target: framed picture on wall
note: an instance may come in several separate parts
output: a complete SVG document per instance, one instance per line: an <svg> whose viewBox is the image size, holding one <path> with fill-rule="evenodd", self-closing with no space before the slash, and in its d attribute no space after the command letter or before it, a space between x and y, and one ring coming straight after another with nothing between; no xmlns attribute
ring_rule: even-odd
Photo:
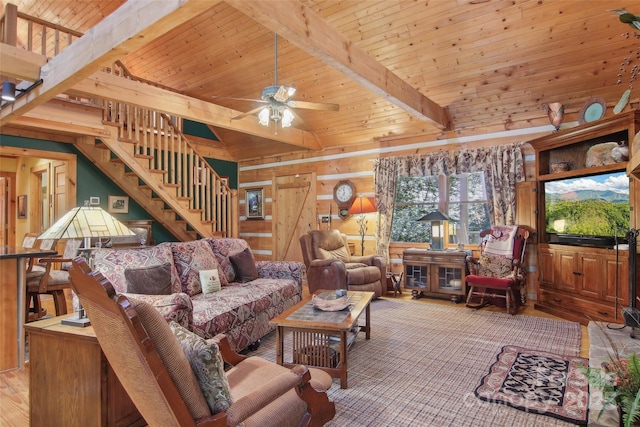
<svg viewBox="0 0 640 427"><path fill-rule="evenodd" d="M225 184L228 188L229 182L229 178L225 176L220 176L220 180L218 187L218 194L221 195L226 195L226 189Z"/></svg>
<svg viewBox="0 0 640 427"><path fill-rule="evenodd" d="M21 195L17 197L17 218L22 219L26 219L27 217L27 195Z"/></svg>
<svg viewBox="0 0 640 427"><path fill-rule="evenodd" d="M108 207L107 211L110 213L129 213L129 196L122 196L108 195Z"/></svg>
<svg viewBox="0 0 640 427"><path fill-rule="evenodd" d="M100 197L97 197L93 196L89 198L89 205L92 206L98 206L100 203Z"/></svg>
<svg viewBox="0 0 640 427"><path fill-rule="evenodd" d="M255 188L253 189L247 189L245 197L246 209L246 219L264 219L264 188Z"/></svg>

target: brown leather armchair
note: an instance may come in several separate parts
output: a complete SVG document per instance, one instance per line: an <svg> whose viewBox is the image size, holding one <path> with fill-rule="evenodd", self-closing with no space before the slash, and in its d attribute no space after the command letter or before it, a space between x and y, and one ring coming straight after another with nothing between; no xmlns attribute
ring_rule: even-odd
<svg viewBox="0 0 640 427"><path fill-rule="evenodd" d="M367 291L374 292L376 297L384 295L387 265L386 258L377 255L363 256L351 256L348 247L346 236L338 230L313 230L302 236L300 240L304 262L306 266L307 279L310 293L312 293L319 289L345 289L355 291Z"/></svg>

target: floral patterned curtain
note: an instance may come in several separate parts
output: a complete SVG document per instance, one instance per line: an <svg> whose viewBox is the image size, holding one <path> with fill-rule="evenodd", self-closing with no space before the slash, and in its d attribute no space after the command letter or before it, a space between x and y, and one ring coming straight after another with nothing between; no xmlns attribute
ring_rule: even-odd
<svg viewBox="0 0 640 427"><path fill-rule="evenodd" d="M399 176L415 176L450 175L475 172L484 172L487 196L490 201L489 210L492 224L497 225L513 224L515 220L516 183L525 180L524 163L521 149L522 143L454 151L447 151L409 156L374 159L374 183L378 213L378 225L376 231L377 253L388 258L388 253L395 196L396 181Z"/></svg>

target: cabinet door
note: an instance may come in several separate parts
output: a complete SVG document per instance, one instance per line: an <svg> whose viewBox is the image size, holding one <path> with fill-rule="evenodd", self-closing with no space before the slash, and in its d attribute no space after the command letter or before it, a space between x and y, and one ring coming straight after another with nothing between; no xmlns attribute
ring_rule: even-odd
<svg viewBox="0 0 640 427"><path fill-rule="evenodd" d="M604 258L603 263L604 261L605 266L604 270L606 277L604 282L606 286L603 290L602 298L609 302L615 303L617 297L618 301L618 305L621 307L627 306L629 302L629 277L628 256L626 252L616 260L615 256Z"/></svg>
<svg viewBox="0 0 640 427"><path fill-rule="evenodd" d="M540 249L538 255L538 268L539 280L540 284L546 287L551 287L555 288L555 274L554 276L555 268L555 251L548 249Z"/></svg>
<svg viewBox="0 0 640 427"><path fill-rule="evenodd" d="M575 283L575 256L573 252L558 251L554 260L554 276L556 280L557 288L563 290L571 292L575 292L576 288Z"/></svg>
<svg viewBox="0 0 640 427"><path fill-rule="evenodd" d="M578 267L576 280L578 284L577 289L578 293L584 296L595 298L601 298L605 287L605 276L604 267L601 256L593 254L580 254L578 257Z"/></svg>

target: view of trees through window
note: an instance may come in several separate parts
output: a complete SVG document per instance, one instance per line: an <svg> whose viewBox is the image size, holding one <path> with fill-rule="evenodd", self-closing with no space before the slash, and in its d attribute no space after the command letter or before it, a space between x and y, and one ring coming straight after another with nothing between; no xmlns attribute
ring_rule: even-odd
<svg viewBox="0 0 640 427"><path fill-rule="evenodd" d="M449 243L454 245L460 243L467 244L480 242L479 232L490 227L490 222L483 173L471 173L444 177L433 176L427 177L400 177L397 183L391 237L391 241L408 242L429 242L431 238L430 222L417 221L426 214L438 210L448 215L452 220L449 225L450 231Z"/></svg>

